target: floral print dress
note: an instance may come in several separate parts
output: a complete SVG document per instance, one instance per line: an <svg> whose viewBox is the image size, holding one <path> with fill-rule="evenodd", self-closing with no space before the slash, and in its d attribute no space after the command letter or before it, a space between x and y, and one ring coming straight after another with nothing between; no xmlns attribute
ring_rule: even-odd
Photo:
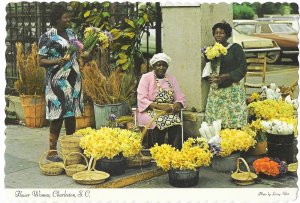
<svg viewBox="0 0 300 203"><path fill-rule="evenodd" d="M45 91L46 103L46 118L50 120L74 116L81 116L83 111L83 97L82 90L81 77L79 65L77 61L77 52L75 52L70 58L63 66L57 65L52 66L46 68L46 87ZM69 39L65 39L57 34L56 29L52 28L41 36L39 40L39 55L45 56L49 59L53 59L57 58L64 57L67 49L70 45L68 40L72 40L77 38L74 32L70 29L66 29L67 34Z"/></svg>
<svg viewBox="0 0 300 203"><path fill-rule="evenodd" d="M229 128L233 129L244 127L247 123L247 112L246 97L243 80L241 81L244 76L247 67L245 58L244 53L242 49L239 45L235 44L231 45L227 47L227 55L221 57L221 64L217 73L219 74L228 73L236 79L231 85L224 87L214 88L210 87L205 112L205 120L211 124L215 120L222 119L222 129Z"/></svg>
<svg viewBox="0 0 300 203"><path fill-rule="evenodd" d="M174 100L174 91L173 91L171 83L168 81L166 77L163 79L166 80L168 84L170 89L168 90L164 90L161 86L158 79L156 77L156 81L158 89L157 95L155 99L155 102L160 103L164 103L173 104ZM178 114L168 114L159 116L156 118L155 122L158 129L163 130L169 127L176 125L181 125L181 123L180 118ZM157 117L156 116L155 112L150 110L148 110L148 114L153 118Z"/></svg>

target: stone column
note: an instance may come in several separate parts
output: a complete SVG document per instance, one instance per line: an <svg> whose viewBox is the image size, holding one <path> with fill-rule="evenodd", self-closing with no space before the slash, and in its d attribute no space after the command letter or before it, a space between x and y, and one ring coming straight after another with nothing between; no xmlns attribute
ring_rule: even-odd
<svg viewBox="0 0 300 203"><path fill-rule="evenodd" d="M176 5L172 3L162 5L162 17L163 21L162 36L162 46L163 52L169 55L172 60L168 71L176 77L182 90L186 95L188 106L187 110L191 110L192 107L196 108L197 112L193 114L193 117L197 117L197 121L190 122L186 120L184 129L190 131L185 133L189 136L199 135L198 129L203 120L208 91L208 83L200 78L205 65L203 59L201 48L208 45L212 45L214 42L211 29L214 24L224 20L232 24L232 4L223 3L215 4L210 4L206 3L202 4L196 3L188 5Z"/></svg>

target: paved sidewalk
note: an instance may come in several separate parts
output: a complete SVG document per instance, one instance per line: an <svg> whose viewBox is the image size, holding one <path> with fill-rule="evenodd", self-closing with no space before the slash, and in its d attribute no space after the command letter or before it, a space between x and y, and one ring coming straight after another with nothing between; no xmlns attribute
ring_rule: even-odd
<svg viewBox="0 0 300 203"><path fill-rule="evenodd" d="M5 188L85 188L89 188L93 186L77 184L71 177L66 175L52 176L46 176L41 174L38 163L41 155L48 149L48 134L49 128L29 128L19 125L8 125L5 131L6 138L5 141L6 148L5 153ZM201 168L199 182L194 188L245 188L242 186L238 186L230 181L230 174L217 172L208 167L209 168ZM281 178L274 180L266 180L264 179L262 183L246 186L250 188L297 188L297 177L294 175L286 175ZM168 174L164 174L164 175L157 177L128 186L128 188L173 188L168 182ZM126 170L126 175L142 172L140 168ZM120 176L115 177L116 178L120 178Z"/></svg>

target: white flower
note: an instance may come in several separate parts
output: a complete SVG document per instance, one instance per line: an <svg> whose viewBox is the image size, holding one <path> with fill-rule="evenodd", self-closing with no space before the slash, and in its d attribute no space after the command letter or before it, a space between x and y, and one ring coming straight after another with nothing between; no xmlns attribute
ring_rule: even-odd
<svg viewBox="0 0 300 203"><path fill-rule="evenodd" d="M277 87L275 83L270 83L270 90L271 88L274 92L275 91Z"/></svg>

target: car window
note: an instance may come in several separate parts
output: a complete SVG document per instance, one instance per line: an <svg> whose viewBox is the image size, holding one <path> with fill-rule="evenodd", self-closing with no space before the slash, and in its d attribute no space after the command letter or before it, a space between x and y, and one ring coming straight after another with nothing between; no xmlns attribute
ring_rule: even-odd
<svg viewBox="0 0 300 203"><path fill-rule="evenodd" d="M240 32L241 33L248 35L250 35L254 33L255 33L255 25L253 24L240 24L236 26L235 25L236 30Z"/></svg>
<svg viewBox="0 0 300 203"><path fill-rule="evenodd" d="M286 24L270 24L270 26L271 30L275 33L287 33L296 32L293 28Z"/></svg>

